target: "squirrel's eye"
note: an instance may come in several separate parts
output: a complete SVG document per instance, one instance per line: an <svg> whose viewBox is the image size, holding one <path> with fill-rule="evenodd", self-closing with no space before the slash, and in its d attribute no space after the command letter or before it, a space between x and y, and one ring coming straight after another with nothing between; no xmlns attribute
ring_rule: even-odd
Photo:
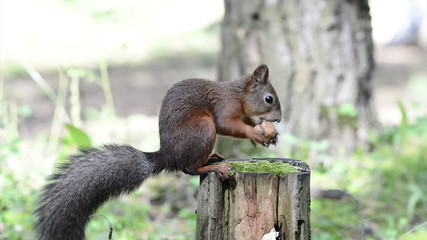
<svg viewBox="0 0 427 240"><path fill-rule="evenodd" d="M271 95L267 95L266 97L265 95L265 101L270 104L273 103L273 97Z"/></svg>

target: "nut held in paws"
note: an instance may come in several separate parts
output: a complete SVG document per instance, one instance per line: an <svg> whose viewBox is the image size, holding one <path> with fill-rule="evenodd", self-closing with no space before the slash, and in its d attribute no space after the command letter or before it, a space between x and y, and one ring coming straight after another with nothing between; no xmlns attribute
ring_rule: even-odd
<svg viewBox="0 0 427 240"><path fill-rule="evenodd" d="M264 136L270 139L275 138L278 134L275 127L273 123L267 121L263 121L260 126L264 132Z"/></svg>

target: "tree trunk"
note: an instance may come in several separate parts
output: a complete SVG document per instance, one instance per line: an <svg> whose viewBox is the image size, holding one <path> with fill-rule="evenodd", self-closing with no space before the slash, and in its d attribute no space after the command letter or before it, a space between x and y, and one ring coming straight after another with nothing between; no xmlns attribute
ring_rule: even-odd
<svg viewBox="0 0 427 240"><path fill-rule="evenodd" d="M222 50L219 62L219 81L228 81L249 73L260 63L266 63L270 69L270 78L278 93L284 113L281 130L302 139L313 140L325 139L329 141L331 149L338 149L343 145L345 150L351 150L359 143L367 142L368 131L375 121L372 106L372 96L371 75L374 64L368 0L225 0L225 12L222 31ZM219 144L219 149L231 144Z"/></svg>

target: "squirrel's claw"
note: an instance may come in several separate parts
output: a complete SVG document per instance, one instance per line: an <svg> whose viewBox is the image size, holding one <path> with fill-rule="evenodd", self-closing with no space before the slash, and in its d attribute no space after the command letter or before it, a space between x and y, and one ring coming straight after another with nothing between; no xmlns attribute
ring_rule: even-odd
<svg viewBox="0 0 427 240"><path fill-rule="evenodd" d="M228 179L233 175L229 172L235 168L231 165L226 163L221 163L223 164L216 165L217 167L214 171L216 172L218 177L223 181Z"/></svg>
<svg viewBox="0 0 427 240"><path fill-rule="evenodd" d="M274 136L273 138L269 139L269 141L262 143L263 146L268 147L271 145L277 146L275 145L278 143L278 139L277 137L278 135Z"/></svg>
<svg viewBox="0 0 427 240"><path fill-rule="evenodd" d="M278 142L278 137L276 136L278 136L277 134L274 138L270 139L270 142L269 143L275 146L276 146L276 145Z"/></svg>

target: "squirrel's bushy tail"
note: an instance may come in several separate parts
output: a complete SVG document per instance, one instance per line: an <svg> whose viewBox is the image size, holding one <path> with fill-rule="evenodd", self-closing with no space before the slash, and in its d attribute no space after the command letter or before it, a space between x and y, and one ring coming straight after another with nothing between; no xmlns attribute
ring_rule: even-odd
<svg viewBox="0 0 427 240"><path fill-rule="evenodd" d="M78 155L71 156L69 162L62 165L58 168L58 172L51 176L39 199L39 206L35 212L37 219L35 225L37 232L37 238L45 240L65 240L70 239L74 240L85 239L85 227L88 222L90 217L96 210L99 206L110 198L117 196L123 193L128 193L138 188L143 181L152 175L154 171L154 167L152 162L148 160L146 154L130 146L112 145L108 145L98 149L93 148L83 151Z"/></svg>

